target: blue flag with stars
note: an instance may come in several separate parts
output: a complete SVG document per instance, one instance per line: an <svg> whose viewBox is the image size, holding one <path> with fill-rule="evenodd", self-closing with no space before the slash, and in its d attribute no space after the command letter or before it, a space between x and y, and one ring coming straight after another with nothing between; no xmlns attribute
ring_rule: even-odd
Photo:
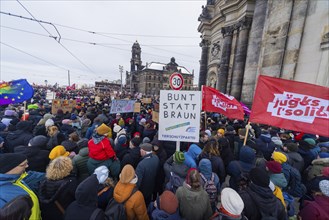
<svg viewBox="0 0 329 220"><path fill-rule="evenodd" d="M16 80L8 82L4 82L0 84L0 105L4 105L11 104L20 103L33 97L34 91L32 87L27 81L26 79L18 79L20 80Z"/></svg>

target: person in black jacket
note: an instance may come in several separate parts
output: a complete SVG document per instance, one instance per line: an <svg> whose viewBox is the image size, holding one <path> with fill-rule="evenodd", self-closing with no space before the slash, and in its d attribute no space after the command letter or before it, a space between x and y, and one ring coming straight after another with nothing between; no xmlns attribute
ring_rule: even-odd
<svg viewBox="0 0 329 220"><path fill-rule="evenodd" d="M94 220L104 220L105 216L104 211L98 208L97 207L97 201L98 197L97 197L99 182L95 174L93 174L79 184L76 190L75 195L76 200L70 204L66 210L64 218L66 220L90 220L92 215L94 215Z"/></svg>
<svg viewBox="0 0 329 220"><path fill-rule="evenodd" d="M61 156L51 161L51 162L47 168L46 173L46 180L42 181L39 189L39 195L40 207L42 215L42 219L53 220L63 219L65 210L74 200L75 191L77 187L77 181L76 177L71 175L73 168L72 162L70 158Z"/></svg>
<svg viewBox="0 0 329 220"><path fill-rule="evenodd" d="M8 134L6 138L6 148L7 152L14 152L14 148L21 145L26 146L27 146L30 140L33 136L32 131L32 122L28 121L21 121L17 123L16 127L16 131L10 132Z"/></svg>
<svg viewBox="0 0 329 220"><path fill-rule="evenodd" d="M135 170L140 159L140 150L139 146L141 142L141 139L138 137L134 137L136 138L132 138L129 143L129 148L123 156L122 160L121 161L121 170L125 165L129 164L132 165Z"/></svg>
<svg viewBox="0 0 329 220"><path fill-rule="evenodd" d="M244 211L245 216L249 219L257 220L264 219L270 219L270 218L283 220L287 219L287 215L284 207L280 200L274 195L272 191L269 187L270 180L268 175L264 169L257 167L250 170L250 178L251 182L249 187L239 193L241 197L245 204Z"/></svg>
<svg viewBox="0 0 329 220"><path fill-rule="evenodd" d="M28 146L19 146L15 148L15 153L19 153L24 154L27 158L29 162L29 167L25 170L29 170L41 172L45 172L46 168L49 163L49 156L48 158L49 152L50 151L44 150L48 141L47 137L40 135L37 136L32 138L29 142Z"/></svg>

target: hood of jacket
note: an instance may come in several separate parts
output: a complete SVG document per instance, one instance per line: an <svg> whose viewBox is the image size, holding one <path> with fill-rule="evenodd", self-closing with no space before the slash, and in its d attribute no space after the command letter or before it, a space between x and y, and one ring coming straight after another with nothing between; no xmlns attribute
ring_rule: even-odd
<svg viewBox="0 0 329 220"><path fill-rule="evenodd" d="M269 187L264 187L256 186L255 184L251 183L249 189L247 189L250 194L250 195L258 208L258 210L262 210L265 213L274 213L276 208L277 199Z"/></svg>
<svg viewBox="0 0 329 220"><path fill-rule="evenodd" d="M194 144L192 144L189 148L187 152L187 154L193 158L195 160L196 160L198 155L200 154L202 150L201 149L198 145Z"/></svg>
<svg viewBox="0 0 329 220"><path fill-rule="evenodd" d="M97 205L98 196L97 195L98 191L98 187L99 183L97 179L96 174L93 174L90 176L82 182L79 185L76 190L75 195L76 200L78 204L84 205L87 206L96 207Z"/></svg>
<svg viewBox="0 0 329 220"><path fill-rule="evenodd" d="M211 161L208 159L202 159L199 163L199 168L198 166L200 173L202 173L205 177L205 178L209 180L211 178L212 174L212 168Z"/></svg>
<svg viewBox="0 0 329 220"><path fill-rule="evenodd" d="M324 165L329 166L329 158L318 158L320 159L316 159L312 161L312 164L315 165Z"/></svg>
<svg viewBox="0 0 329 220"><path fill-rule="evenodd" d="M130 196L132 192L135 187L135 184L128 183L126 184L119 182L118 182L114 189L113 196L115 200L119 203L121 203L128 199Z"/></svg>
<svg viewBox="0 0 329 220"><path fill-rule="evenodd" d="M103 135L98 135L95 131L93 135L92 134L92 139L96 145L97 144L99 143L106 137Z"/></svg>
<svg viewBox="0 0 329 220"><path fill-rule="evenodd" d="M240 161L245 162L243 163L253 164L255 160L256 154L255 156L255 152L252 148L244 146L243 146L240 151L240 153L239 157Z"/></svg>
<svg viewBox="0 0 329 220"><path fill-rule="evenodd" d="M181 218L179 214L179 210L177 209L176 213L172 214L169 214L166 212L157 208L155 208L152 213L152 219L155 220L176 220L181 219Z"/></svg>
<svg viewBox="0 0 329 220"><path fill-rule="evenodd" d="M10 184L20 178L21 175L17 174L1 174L0 172L0 187L2 187L2 186L7 184L10 183Z"/></svg>
<svg viewBox="0 0 329 220"><path fill-rule="evenodd" d="M89 155L89 151L88 147L83 147L85 148L80 149L78 155L82 157L85 157Z"/></svg>
<svg viewBox="0 0 329 220"><path fill-rule="evenodd" d="M271 135L267 133L264 133L260 135L260 139L264 142L266 143L270 143L272 140L271 139Z"/></svg>
<svg viewBox="0 0 329 220"><path fill-rule="evenodd" d="M21 121L17 123L16 128L17 130L28 131L28 132L32 131L32 122L28 121Z"/></svg>

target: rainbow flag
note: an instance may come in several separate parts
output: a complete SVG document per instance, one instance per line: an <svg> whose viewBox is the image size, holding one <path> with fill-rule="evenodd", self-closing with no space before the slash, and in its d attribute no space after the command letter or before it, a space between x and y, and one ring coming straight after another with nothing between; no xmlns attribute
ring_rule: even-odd
<svg viewBox="0 0 329 220"><path fill-rule="evenodd" d="M33 97L34 91L32 87L27 81L26 79L20 79L18 80L12 80L14 81L0 83L0 105L4 105L11 104L20 103Z"/></svg>

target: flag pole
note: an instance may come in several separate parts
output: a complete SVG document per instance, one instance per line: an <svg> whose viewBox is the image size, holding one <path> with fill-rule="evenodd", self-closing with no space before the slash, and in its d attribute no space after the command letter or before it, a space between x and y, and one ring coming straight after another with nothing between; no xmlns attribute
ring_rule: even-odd
<svg viewBox="0 0 329 220"><path fill-rule="evenodd" d="M250 125L250 120L247 125L246 132L243 144L244 147L246 145L247 139L249 133Z"/></svg>
<svg viewBox="0 0 329 220"><path fill-rule="evenodd" d="M26 101L22 102L24 103L24 107L23 116L23 121L25 121L26 117L25 110L26 112Z"/></svg>

